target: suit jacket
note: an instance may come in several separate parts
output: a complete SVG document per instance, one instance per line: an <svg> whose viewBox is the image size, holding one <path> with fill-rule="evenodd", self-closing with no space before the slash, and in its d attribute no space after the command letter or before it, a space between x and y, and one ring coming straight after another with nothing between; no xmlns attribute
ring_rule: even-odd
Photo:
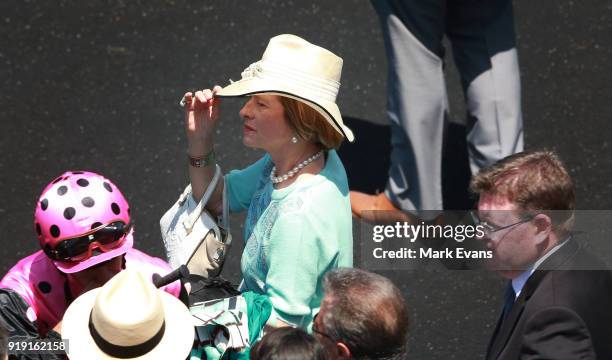
<svg viewBox="0 0 612 360"><path fill-rule="evenodd" d="M612 273L607 270L567 270L571 269L605 269L605 265L593 256L584 251L575 240L570 239L567 243L549 257L529 278L504 321L499 320L487 351L486 360L547 359L561 360L594 359L612 359Z"/></svg>

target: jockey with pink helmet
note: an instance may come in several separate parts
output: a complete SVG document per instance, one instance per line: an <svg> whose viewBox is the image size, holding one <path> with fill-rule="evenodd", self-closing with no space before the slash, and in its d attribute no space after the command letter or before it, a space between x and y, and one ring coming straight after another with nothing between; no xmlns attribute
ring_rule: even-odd
<svg viewBox="0 0 612 360"><path fill-rule="evenodd" d="M40 245L47 256L52 259L56 267L64 273L75 273L123 254L133 247L133 232L131 228L129 205L120 191L113 183L99 175L88 172L72 172L64 174L46 187L43 191L35 211L35 228ZM116 233L107 232L107 236L101 238L107 240L108 244L98 241L90 234L97 234L101 230L107 228L113 224L118 224ZM94 257L91 253L97 248L103 251ZM80 239L89 237L81 242L65 239ZM125 234L121 234L121 230L127 230Z"/></svg>
<svg viewBox="0 0 612 360"><path fill-rule="evenodd" d="M93 172L68 171L45 187L36 205L34 227L42 249L18 262L0 281L0 320L7 324L12 337L23 339L41 337L60 337L52 328L56 328L70 302L82 292L101 285L120 270L127 267L136 269L150 278L155 273L166 275L171 269L165 261L145 254L133 248L133 230L129 205L120 190L109 180ZM181 285L176 282L167 286L165 290L178 297Z"/></svg>

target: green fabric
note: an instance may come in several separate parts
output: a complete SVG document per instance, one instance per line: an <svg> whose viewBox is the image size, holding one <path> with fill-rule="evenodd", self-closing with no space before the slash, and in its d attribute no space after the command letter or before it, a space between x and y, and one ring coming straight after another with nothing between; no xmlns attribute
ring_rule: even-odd
<svg viewBox="0 0 612 360"><path fill-rule="evenodd" d="M199 347L191 350L191 352L189 356L189 360L217 360L221 359L222 353L213 346L206 346L204 347Z"/></svg>
<svg viewBox="0 0 612 360"><path fill-rule="evenodd" d="M250 348L247 349L241 352L228 351L226 354L223 358L223 360L249 360L250 358Z"/></svg>
<svg viewBox="0 0 612 360"><path fill-rule="evenodd" d="M333 150L328 152L325 167L319 174L302 179L283 189L274 189L269 176L273 164L268 154L246 169L230 172L225 178L228 189L228 200L232 211L248 210L244 233L246 243L241 262L243 281L241 289L267 295L274 308L267 324L275 326L278 320L304 328L309 327L323 297L322 280L325 272L338 267L351 267L353 259L352 222L346 173L337 153Z"/></svg>
<svg viewBox="0 0 612 360"><path fill-rule="evenodd" d="M208 359L204 351L204 348L200 347L197 348L193 349L192 349L189 356L189 359L192 360Z"/></svg>
<svg viewBox="0 0 612 360"><path fill-rule="evenodd" d="M268 299L267 296L258 294L251 292L245 292L243 295L247 304L247 311L249 335L249 339L252 347L259 339L263 329L272 311L272 305ZM232 351L228 352L228 358L231 360L249 360L250 352L250 347L241 352L236 352Z"/></svg>
<svg viewBox="0 0 612 360"><path fill-rule="evenodd" d="M248 335L251 346L258 341L265 325L272 311L272 305L266 296L251 292L246 292L241 295L245 300L248 323ZM214 346L210 345L191 350L190 359L193 360L205 359L210 360L226 359L235 360L248 360L250 353L250 347L240 352L229 350L223 353ZM225 319L229 322L235 322L235 317L231 316L221 316L214 322L223 324ZM246 310L239 306L234 312L242 312ZM222 305L220 302L214 306ZM214 325L209 326L214 327Z"/></svg>
<svg viewBox="0 0 612 360"><path fill-rule="evenodd" d="M249 338L252 344L259 338L262 330L272 312L272 305L267 296L251 292L242 293L247 303L247 314L248 320Z"/></svg>

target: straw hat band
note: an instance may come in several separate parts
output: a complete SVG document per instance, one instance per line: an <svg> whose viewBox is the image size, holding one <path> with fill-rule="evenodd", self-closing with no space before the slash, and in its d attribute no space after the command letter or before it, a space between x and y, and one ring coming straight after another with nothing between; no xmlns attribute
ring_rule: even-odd
<svg viewBox="0 0 612 360"><path fill-rule="evenodd" d="M335 102L340 86L340 82L332 79L315 76L294 67L290 67L276 62L272 62L268 60L261 60L250 65L241 74L243 80L255 78L267 79L286 84L292 88L299 84L301 91L306 91L314 95L319 99L331 102Z"/></svg>
<svg viewBox="0 0 612 360"><path fill-rule="evenodd" d="M162 324L160 328L155 335L143 343L129 346L117 345L110 342L105 339L98 333L92 320L92 314L90 311L89 322L89 330L92 338L100 350L112 357L124 359L136 358L148 353L152 350L159 344L163 337L165 332L165 320Z"/></svg>

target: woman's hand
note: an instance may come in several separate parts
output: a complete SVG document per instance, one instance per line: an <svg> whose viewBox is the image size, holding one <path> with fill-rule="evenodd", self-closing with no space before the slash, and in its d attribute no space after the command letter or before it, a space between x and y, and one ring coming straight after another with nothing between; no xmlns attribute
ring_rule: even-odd
<svg viewBox="0 0 612 360"><path fill-rule="evenodd" d="M219 86L215 86L212 91L209 89L198 91L194 94L188 91L184 96L185 102L185 125L187 137L190 147L193 145L199 148L203 145L212 141L212 137L218 121L219 115L219 107L220 103L219 98L214 97L214 94L222 88ZM193 153L192 156L204 155Z"/></svg>
<svg viewBox="0 0 612 360"><path fill-rule="evenodd" d="M185 126L188 143L188 155L192 158L202 158L212 154L213 148L213 136L219 117L220 98L214 96L215 93L221 90L221 86L215 86L212 90L208 89L198 91L194 94L189 92L184 95L185 108ZM198 202L203 195L214 175L215 171L214 161L207 166L197 167L189 166L189 172L193 198ZM221 198L224 181L220 181L208 202L206 206L215 209L222 204Z"/></svg>

